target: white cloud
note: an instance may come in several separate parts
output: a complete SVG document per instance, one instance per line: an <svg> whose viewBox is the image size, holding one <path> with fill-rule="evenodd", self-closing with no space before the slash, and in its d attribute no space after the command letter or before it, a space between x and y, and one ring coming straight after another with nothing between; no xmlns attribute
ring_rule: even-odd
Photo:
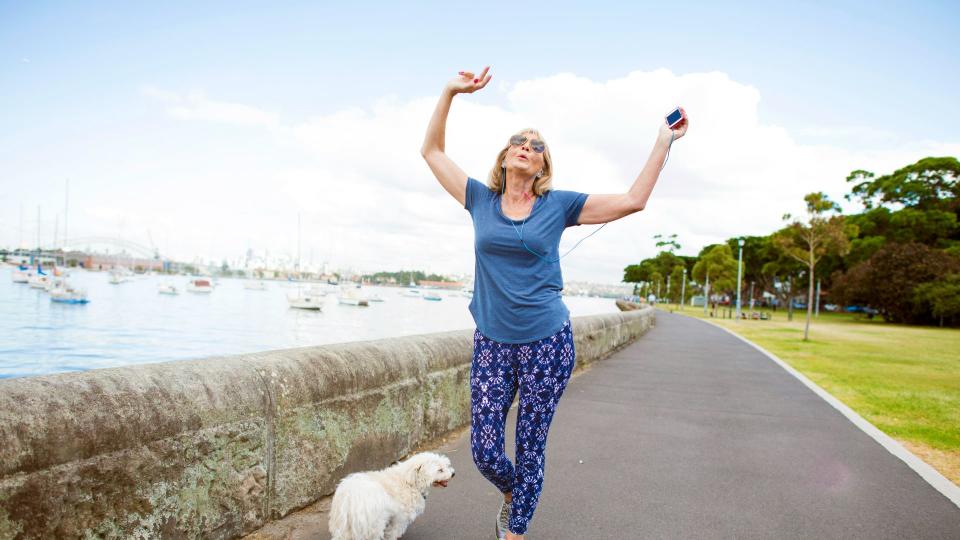
<svg viewBox="0 0 960 540"><path fill-rule="evenodd" d="M196 91L185 94L179 94L148 86L141 89L143 95L168 104L167 112L175 117L187 120L202 120L240 125L269 126L276 124L277 115L247 105L211 100L201 91Z"/></svg>
<svg viewBox="0 0 960 540"><path fill-rule="evenodd" d="M960 143L917 141L890 147L892 135L864 136L862 146L836 146L829 137L840 132L849 141L866 131L834 126L806 126L800 134L808 141L824 135L824 144L800 144L786 128L765 122L759 115L760 91L718 72L677 75L663 69L600 82L570 74L501 84L478 94L455 98L447 129L447 152L468 174L483 180L507 136L522 127L538 127L551 147L557 171L554 187L593 193L625 192L646 162L663 115L679 103L691 117L690 133L675 146L645 211L609 225L563 260L565 276L570 280L619 281L624 266L656 253L652 235L677 233L685 254L695 254L703 245L741 234L766 234L780 226L784 212L799 213L805 193L822 190L838 201L848 190L844 180L849 171L862 167L883 174L928 155L960 155ZM285 118L249 105L219 102L199 92L180 94L147 86L141 93L164 104L169 115L181 121L185 133L201 122L249 126L272 143L239 163L219 163L215 169L184 166L177 180L142 201L133 195L112 202L123 207L131 231L139 220L165 232L173 253L184 258L198 252L219 257L236 257L248 247L291 255L296 249L296 214L303 215L304 253L314 252L314 259L362 269L422 268L434 271L472 271L472 231L468 214L440 188L418 153L437 95L408 100L386 97L372 105L304 119ZM596 229L592 226L574 228L566 232L562 252ZM96 213L114 220L118 217L99 207ZM488 105L498 96L504 105Z"/></svg>

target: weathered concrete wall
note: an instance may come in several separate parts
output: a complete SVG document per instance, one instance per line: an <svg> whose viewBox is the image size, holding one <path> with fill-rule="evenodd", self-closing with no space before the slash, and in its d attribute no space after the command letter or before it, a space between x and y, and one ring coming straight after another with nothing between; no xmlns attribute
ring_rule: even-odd
<svg viewBox="0 0 960 540"><path fill-rule="evenodd" d="M418 445L469 424L469 375L472 345L471 331L453 332L251 354L0 381L0 538L234 538L333 492L336 482L349 472L381 467L405 455ZM588 365L636 339L653 324L653 309L573 319L578 366Z"/></svg>

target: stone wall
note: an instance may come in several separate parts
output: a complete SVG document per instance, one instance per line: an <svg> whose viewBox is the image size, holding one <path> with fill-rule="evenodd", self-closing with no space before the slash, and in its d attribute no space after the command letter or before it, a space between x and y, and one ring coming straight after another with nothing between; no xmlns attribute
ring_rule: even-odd
<svg viewBox="0 0 960 540"><path fill-rule="evenodd" d="M383 467L424 443L469 424L469 375L472 345L470 330L398 338L15 379L0 380L0 538L235 538L333 492L338 480L350 472ZM604 357L640 337L654 322L652 308L643 310L577 318L573 320L579 368Z"/></svg>

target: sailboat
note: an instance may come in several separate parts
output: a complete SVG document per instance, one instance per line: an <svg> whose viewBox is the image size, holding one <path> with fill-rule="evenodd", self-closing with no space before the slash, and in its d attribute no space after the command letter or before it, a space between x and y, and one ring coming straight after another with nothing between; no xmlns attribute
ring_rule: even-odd
<svg viewBox="0 0 960 540"><path fill-rule="evenodd" d="M40 263L38 261L37 265L36 272L29 277L28 283L31 288L40 289L45 289L50 282L50 277L43 271Z"/></svg>
<svg viewBox="0 0 960 540"><path fill-rule="evenodd" d="M65 279L60 282L59 286L50 291L51 301L59 303L74 304L87 304L89 300L84 289L77 288L70 285Z"/></svg>
<svg viewBox="0 0 960 540"><path fill-rule="evenodd" d="M304 290L301 283L302 275L298 275L298 285L296 295L288 295L287 299L290 308L319 311L323 309L324 294L319 291L314 291L310 289ZM300 258L301 228L300 223L300 216L298 213L298 247L297 252L298 256L297 269L299 274L301 261Z"/></svg>
<svg viewBox="0 0 960 540"><path fill-rule="evenodd" d="M339 304L346 305L369 307L369 300L365 297L354 287L345 287L341 286L341 291L338 297Z"/></svg>
<svg viewBox="0 0 960 540"><path fill-rule="evenodd" d="M416 288L416 284L412 277L412 271L410 274L410 279L409 288L402 293L403 296L408 297L423 298L420 290Z"/></svg>
<svg viewBox="0 0 960 540"><path fill-rule="evenodd" d="M32 275L30 268L27 265L20 264L17 269L13 271L12 276L12 281L15 283L28 283Z"/></svg>

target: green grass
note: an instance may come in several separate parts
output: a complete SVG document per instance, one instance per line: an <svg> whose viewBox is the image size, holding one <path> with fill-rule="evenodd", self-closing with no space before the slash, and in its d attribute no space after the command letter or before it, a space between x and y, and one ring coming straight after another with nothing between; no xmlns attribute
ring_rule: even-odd
<svg viewBox="0 0 960 540"><path fill-rule="evenodd" d="M954 482L960 483L960 330L888 324L877 318L871 320L847 314L823 313L811 322L810 341L802 341L805 312L794 313L794 321L788 322L784 311L777 311L772 321L720 319L709 319L752 341L780 358L846 404L890 436L908 443L908 447L929 449L939 457L924 458ZM658 308L704 319L702 308L685 307L681 312L676 305L662 305Z"/></svg>

